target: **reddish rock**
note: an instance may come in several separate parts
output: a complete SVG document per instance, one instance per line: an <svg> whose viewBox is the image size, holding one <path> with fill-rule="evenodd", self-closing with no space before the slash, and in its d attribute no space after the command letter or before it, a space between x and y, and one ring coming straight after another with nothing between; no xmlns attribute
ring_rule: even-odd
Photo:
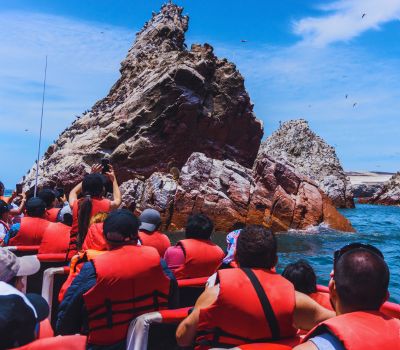
<svg viewBox="0 0 400 350"><path fill-rule="evenodd" d="M355 232L351 225L350 221L342 215L338 213L330 198L323 194L323 213L324 223L328 224L330 227L340 231L349 232Z"/></svg>
<svg viewBox="0 0 400 350"><path fill-rule="evenodd" d="M391 177L388 181L384 183L382 189L373 196L369 198L364 198L359 200L359 203L366 204L368 203L371 204L389 205L398 206L400 205L400 171Z"/></svg>

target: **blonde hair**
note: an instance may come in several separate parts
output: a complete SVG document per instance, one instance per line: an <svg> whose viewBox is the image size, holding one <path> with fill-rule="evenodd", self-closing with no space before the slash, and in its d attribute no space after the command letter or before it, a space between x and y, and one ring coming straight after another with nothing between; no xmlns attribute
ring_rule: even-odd
<svg viewBox="0 0 400 350"><path fill-rule="evenodd" d="M89 226L95 223L100 223L104 222L108 215L108 213L104 212L99 212L90 219L90 222Z"/></svg>

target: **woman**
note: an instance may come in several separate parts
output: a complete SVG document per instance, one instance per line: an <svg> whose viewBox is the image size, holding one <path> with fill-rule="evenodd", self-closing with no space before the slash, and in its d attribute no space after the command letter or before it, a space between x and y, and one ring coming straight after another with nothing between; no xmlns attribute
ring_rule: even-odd
<svg viewBox="0 0 400 350"><path fill-rule="evenodd" d="M0 241L2 242L4 238L8 232L9 231L11 222L10 207L5 201L1 200L0 201Z"/></svg>
<svg viewBox="0 0 400 350"><path fill-rule="evenodd" d="M105 174L112 183L113 193L113 200L111 200L104 198L104 185L103 176L99 173L102 169L101 165L95 165L92 169L92 173L85 176L84 180L75 187L70 193L69 198L69 202L72 209L73 217L73 221L71 229L71 237L68 257L72 257L74 252L81 249L88 230L91 218L99 212L109 212L119 207L121 203L121 196L117 181L112 167L110 165L110 171ZM78 194L82 194L82 198L78 199Z"/></svg>

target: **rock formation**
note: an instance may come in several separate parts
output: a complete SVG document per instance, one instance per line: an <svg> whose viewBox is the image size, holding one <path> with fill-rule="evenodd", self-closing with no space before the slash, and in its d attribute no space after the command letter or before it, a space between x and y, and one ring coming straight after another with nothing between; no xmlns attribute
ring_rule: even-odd
<svg viewBox="0 0 400 350"><path fill-rule="evenodd" d="M105 157L109 157L117 172L120 181L125 181L138 174L148 177L155 171L168 172L171 167L181 168L191 154L198 151L216 159L230 159L250 168L256 157L262 136L262 123L256 119L249 96L244 87L244 80L233 64L224 59L220 60L213 53L211 45L193 45L190 51L184 45L185 33L188 27L188 17L182 15L182 8L168 3L144 27L137 35L134 43L121 65L121 76L111 89L107 97L97 102L89 112L85 113L60 135L56 143L50 146L40 163L40 183L50 185L75 183L91 165ZM32 186L35 173L34 166L24 180L28 187Z"/></svg>
<svg viewBox="0 0 400 350"><path fill-rule="evenodd" d="M384 184L382 190L377 193L377 194L370 198L364 198L360 203L380 204L385 205L400 205L400 171L391 177L391 179Z"/></svg>
<svg viewBox="0 0 400 350"><path fill-rule="evenodd" d="M360 183L362 184L357 184L351 185L351 187L353 194L355 198L369 198L374 196L380 192L382 191L384 185L382 184L370 184Z"/></svg>
<svg viewBox="0 0 400 350"><path fill-rule="evenodd" d="M290 228L297 229L304 229L325 222L333 228L344 231L352 231L350 223L339 214L329 199L318 189L317 185L306 177L295 173L290 167L276 162L268 157L264 157L257 162L252 170L229 160L222 161L210 158L201 153L193 153L181 170L180 177L176 181L171 174L154 173L143 185L138 186L136 180L130 180L121 186L125 203L128 208L132 201L136 203L139 210L150 207L161 211L165 230L179 230L184 228L188 215L194 212L202 212L212 218L218 231L226 231L236 222L242 222L250 224L264 224L275 232L285 231ZM138 187L142 192L138 192Z"/></svg>
<svg viewBox="0 0 400 350"><path fill-rule="evenodd" d="M268 156L273 158L280 162L287 164L295 168L297 172L302 174L317 182L320 187L332 200L335 206L343 208L350 208L354 207L353 195L351 191L351 187L333 147L329 145L309 128L307 121L300 119L298 120L293 120L283 123L280 128L269 137L262 144L258 155L258 159Z"/></svg>
<svg viewBox="0 0 400 350"><path fill-rule="evenodd" d="M60 135L56 143L50 146L40 163L41 170L39 181L44 186L62 185L68 189L80 181L92 164L99 162L102 157L109 157L119 180L125 206L131 209L157 208L162 214L164 228L171 230L183 228L188 215L195 212L203 212L215 220L217 230L227 230L236 221L267 225L277 232L293 228L302 229L325 222L339 230L352 231L350 223L341 216L312 180L298 174L289 166L278 163L268 156L256 158L262 136L262 123L255 117L250 99L244 87L244 80L233 64L215 57L211 45L193 45L190 51L185 48L184 34L188 26L188 18L182 15L182 8L168 3L144 27L137 35L135 42L121 66L121 78L115 83L107 97L96 103L89 112L85 113ZM25 187L32 187L35 173L33 167L25 180Z"/></svg>

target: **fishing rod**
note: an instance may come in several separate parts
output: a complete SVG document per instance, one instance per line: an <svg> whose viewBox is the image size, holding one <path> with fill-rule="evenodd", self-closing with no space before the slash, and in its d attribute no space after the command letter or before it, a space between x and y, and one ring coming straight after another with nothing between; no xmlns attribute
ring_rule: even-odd
<svg viewBox="0 0 400 350"><path fill-rule="evenodd" d="M43 119L44 105L45 97L46 83L47 73L47 56L46 54L45 64L44 77L43 86L42 105L41 110L40 129L39 138L38 149L36 167L35 185L34 188L34 197L36 197L37 193L37 187L39 171L40 152L41 148L42 131Z"/></svg>

